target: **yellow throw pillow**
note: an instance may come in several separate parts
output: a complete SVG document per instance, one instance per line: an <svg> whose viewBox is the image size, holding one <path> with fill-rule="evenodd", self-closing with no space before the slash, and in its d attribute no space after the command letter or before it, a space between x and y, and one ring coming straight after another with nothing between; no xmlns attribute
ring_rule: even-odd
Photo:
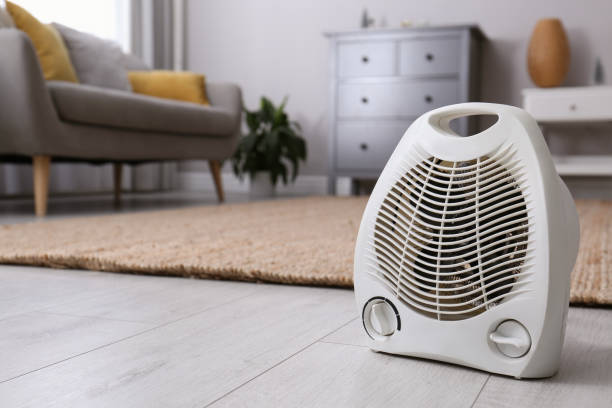
<svg viewBox="0 0 612 408"><path fill-rule="evenodd" d="M13 20L17 28L25 32L32 42L36 51L45 79L50 80L58 80L79 83L78 79L73 66L70 60L68 52L63 40L57 30L49 24L43 24L25 10L11 2L7 1L6 8Z"/></svg>
<svg viewBox="0 0 612 408"><path fill-rule="evenodd" d="M183 72L159 70L154 70L150 71L130 71L128 74L133 91L140 94L201 104L206 105L210 105L206 95L205 83L205 79L204 75L187 72Z"/></svg>

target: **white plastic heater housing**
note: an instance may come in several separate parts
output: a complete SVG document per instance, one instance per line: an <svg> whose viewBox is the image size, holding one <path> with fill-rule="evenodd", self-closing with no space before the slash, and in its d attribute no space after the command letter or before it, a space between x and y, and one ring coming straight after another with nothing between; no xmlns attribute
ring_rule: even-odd
<svg viewBox="0 0 612 408"><path fill-rule="evenodd" d="M520 378L548 377L558 371L569 299L569 282L579 246L579 222L573 199L557 173L537 123L522 109L503 105L478 103L467 103L444 107L424 114L409 127L384 168L371 195L361 222L355 250L354 275L356 302L371 349L383 352L439 360ZM496 115L497 123L478 134L462 137L451 131L450 120L471 115Z"/></svg>

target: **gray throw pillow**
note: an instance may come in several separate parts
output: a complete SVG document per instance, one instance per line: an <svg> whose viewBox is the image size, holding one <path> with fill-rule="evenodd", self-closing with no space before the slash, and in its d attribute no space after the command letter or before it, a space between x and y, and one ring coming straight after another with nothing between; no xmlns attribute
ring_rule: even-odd
<svg viewBox="0 0 612 408"><path fill-rule="evenodd" d="M11 17L6 10L2 1L0 1L0 28L14 28L15 26L13 21Z"/></svg>
<svg viewBox="0 0 612 408"><path fill-rule="evenodd" d="M75 30L57 23L52 24L60 33L65 43L69 53L70 58L80 82L85 84L114 89L128 91L132 91L126 70L123 64L123 52L117 44L111 41L102 39L93 35Z"/></svg>

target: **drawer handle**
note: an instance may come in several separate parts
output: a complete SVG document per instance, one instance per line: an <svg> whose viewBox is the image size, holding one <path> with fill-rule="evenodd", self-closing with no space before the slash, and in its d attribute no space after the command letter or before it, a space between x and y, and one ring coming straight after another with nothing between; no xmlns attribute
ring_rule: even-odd
<svg viewBox="0 0 612 408"><path fill-rule="evenodd" d="M366 151L368 148L368 147L367 143L362 143L360 144L360 148L362 151Z"/></svg>
<svg viewBox="0 0 612 408"><path fill-rule="evenodd" d="M364 64L367 64L369 61L369 57L365 55L364 54L361 59Z"/></svg>
<svg viewBox="0 0 612 408"><path fill-rule="evenodd" d="M426 103L432 103L433 101L433 97L430 95L426 95L424 99Z"/></svg>
<svg viewBox="0 0 612 408"><path fill-rule="evenodd" d="M362 97L361 100L361 101L363 104L367 104L369 101L370 100L366 97Z"/></svg>
<svg viewBox="0 0 612 408"><path fill-rule="evenodd" d="M430 62L434 60L434 55L430 53L427 53L425 56L426 60Z"/></svg>

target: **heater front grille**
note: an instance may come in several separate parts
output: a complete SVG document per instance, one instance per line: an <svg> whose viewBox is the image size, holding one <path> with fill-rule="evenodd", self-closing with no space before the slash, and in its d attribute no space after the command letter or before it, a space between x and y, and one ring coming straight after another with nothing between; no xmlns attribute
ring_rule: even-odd
<svg viewBox="0 0 612 408"><path fill-rule="evenodd" d="M508 146L489 155L462 162L449 162L428 154L421 149L416 149L403 168L397 170L397 180L385 197L378 211L368 257L369 271L384 283L400 301L420 313L439 320L460 320L475 316L497 305L508 297L525 291L526 276L529 272L528 247L531 251L533 244L530 238L531 224L526 196L526 183L523 169L512 148Z"/></svg>

